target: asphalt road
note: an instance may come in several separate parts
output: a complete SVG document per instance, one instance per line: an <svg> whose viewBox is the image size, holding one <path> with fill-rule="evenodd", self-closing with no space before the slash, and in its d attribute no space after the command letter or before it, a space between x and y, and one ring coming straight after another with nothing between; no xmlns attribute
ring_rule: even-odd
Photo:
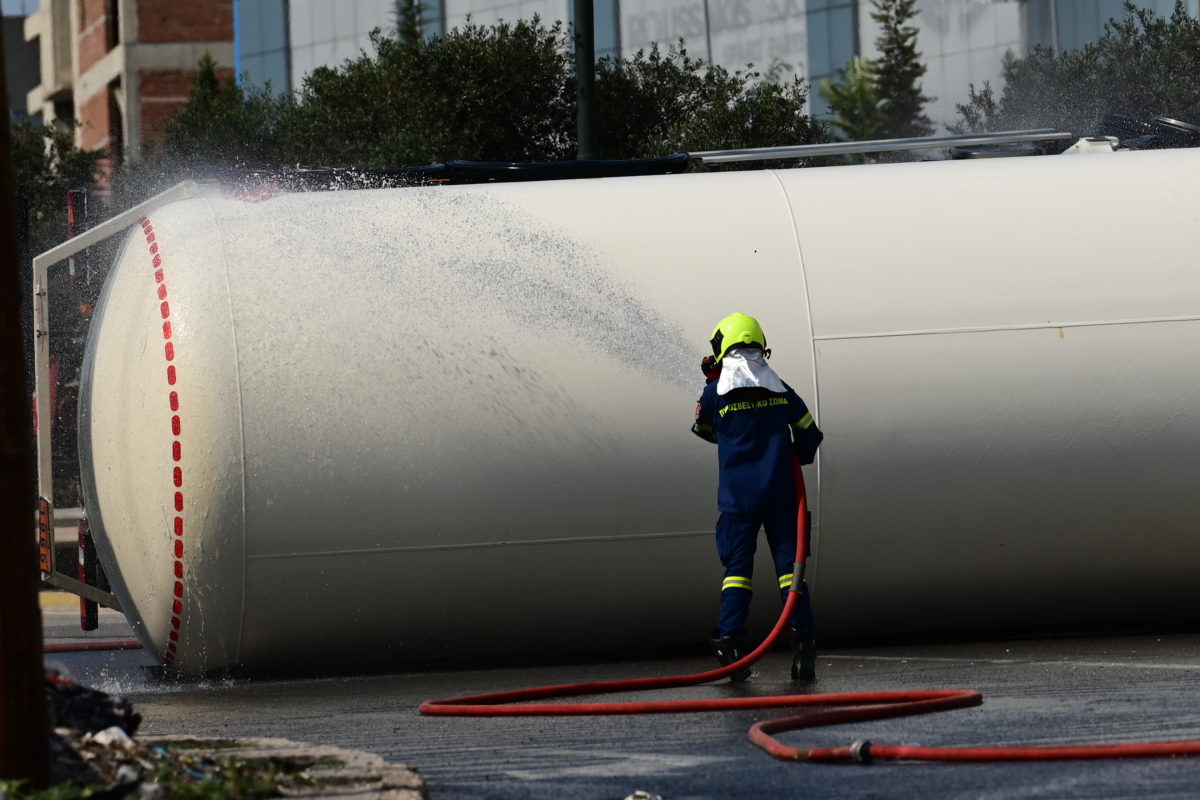
<svg viewBox="0 0 1200 800"><path fill-rule="evenodd" d="M415 709L425 699L545 684L695 672L710 668L709 658L691 655L519 667L424 670L382 675L288 679L166 680L156 673L145 654L135 651L54 655L46 658L90 686L130 697L143 717L142 733L227 737L270 736L369 751L422 769L434 800L571 798L622 799L639 789L673 800L740 797L873 798L1064 798L1195 797L1200 795L1200 757L1009 764L880 763L838 766L788 763L772 760L747 740L746 729L758 719L786 715L775 711L592 717L479 719L421 717ZM930 715L783 734L789 744L834 745L864 738L877 742L934 745L1041 744L1200 739L1200 634L1140 635L842 649L821 654L816 693L965 687L985 693L982 707ZM725 684L651 693L662 698L727 696L732 692L794 693L781 652L762 661L744 689ZM47 642L79 640L76 611L49 601L44 613ZM129 635L120 617L106 615L95 639ZM650 699L643 695L612 695L612 699Z"/></svg>

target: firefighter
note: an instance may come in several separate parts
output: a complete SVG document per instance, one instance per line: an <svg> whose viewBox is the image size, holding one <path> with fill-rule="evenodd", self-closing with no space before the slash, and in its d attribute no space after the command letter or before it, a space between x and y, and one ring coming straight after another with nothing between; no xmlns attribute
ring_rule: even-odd
<svg viewBox="0 0 1200 800"><path fill-rule="evenodd" d="M778 587L785 601L792 584L796 550L798 497L796 493L793 453L802 465L812 463L823 436L804 402L766 363L771 353L759 322L746 314L734 313L719 321L711 336L712 356L701 361L707 382L696 406L693 433L718 446L719 480L718 503L720 515L716 528L717 551L725 569L721 595L721 611L710 641L720 663L725 666L745 656L745 630L752 594L752 569L759 529L764 528L774 563ZM793 658L791 673L793 680L814 680L816 655L813 611L806 582L801 584L799 601L789 621ZM751 674L748 668L731 677L733 681L744 680Z"/></svg>

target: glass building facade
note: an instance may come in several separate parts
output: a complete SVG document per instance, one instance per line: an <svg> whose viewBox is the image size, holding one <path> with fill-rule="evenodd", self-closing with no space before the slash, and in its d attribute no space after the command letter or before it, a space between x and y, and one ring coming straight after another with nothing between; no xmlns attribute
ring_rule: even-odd
<svg viewBox="0 0 1200 800"><path fill-rule="evenodd" d="M621 50L619 0L593 0L594 28L594 52L597 60L606 57L618 58L622 55ZM574 24L574 1L567 0L567 22Z"/></svg>
<svg viewBox="0 0 1200 800"><path fill-rule="evenodd" d="M278 93L290 91L291 87L290 53L288 29L288 0L235 0L235 69L240 85L268 88Z"/></svg>
<svg viewBox="0 0 1200 800"><path fill-rule="evenodd" d="M445 10L442 0L421 0L419 20L423 34L427 37L444 34L445 30ZM399 10L395 15L399 18Z"/></svg>
<svg viewBox="0 0 1200 800"><path fill-rule="evenodd" d="M818 89L825 78L836 79L839 71L844 69L859 51L858 39L857 0L808 0L806 13L807 19L808 67L806 77L812 86L808 105L814 116L825 116L828 112L828 105Z"/></svg>
<svg viewBox="0 0 1200 800"><path fill-rule="evenodd" d="M1027 5L1029 45L1042 44L1057 50L1077 49L1100 38L1109 19L1121 19L1125 17L1124 0L1029 0ZM1148 9L1163 17L1169 17L1173 11L1176 0L1135 0L1136 7ZM1196 1L1191 0L1189 10L1193 17L1196 13Z"/></svg>

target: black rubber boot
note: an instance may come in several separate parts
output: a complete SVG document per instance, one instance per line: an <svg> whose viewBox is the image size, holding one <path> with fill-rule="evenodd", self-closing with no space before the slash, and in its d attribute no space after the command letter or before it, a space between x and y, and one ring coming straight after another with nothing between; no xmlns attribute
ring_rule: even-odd
<svg viewBox="0 0 1200 800"><path fill-rule="evenodd" d="M710 644L721 666L727 666L741 659L746 653L744 643L740 637L725 636L718 638L711 639ZM731 675L729 679L733 682L741 682L746 680L751 676L751 671L748 667Z"/></svg>
<svg viewBox="0 0 1200 800"><path fill-rule="evenodd" d="M812 630L791 628L791 642L793 657L791 671L791 680L802 681L810 681L815 680L816 676L815 670L817 654L814 635Z"/></svg>

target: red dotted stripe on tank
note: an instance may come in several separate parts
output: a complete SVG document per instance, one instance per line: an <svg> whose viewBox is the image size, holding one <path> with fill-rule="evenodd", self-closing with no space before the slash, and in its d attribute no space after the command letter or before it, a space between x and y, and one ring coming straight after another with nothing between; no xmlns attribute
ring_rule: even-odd
<svg viewBox="0 0 1200 800"><path fill-rule="evenodd" d="M169 637L163 656L165 664L172 664L177 657L183 607L184 585L183 581L184 571L183 557L184 551L184 507L182 455L180 405L178 392L175 387L178 379L175 362L176 348L173 338L171 312L161 256L153 226L146 217L139 221L149 252L161 318L164 350L172 442L171 449L171 490L173 494L173 572L174 576Z"/></svg>

